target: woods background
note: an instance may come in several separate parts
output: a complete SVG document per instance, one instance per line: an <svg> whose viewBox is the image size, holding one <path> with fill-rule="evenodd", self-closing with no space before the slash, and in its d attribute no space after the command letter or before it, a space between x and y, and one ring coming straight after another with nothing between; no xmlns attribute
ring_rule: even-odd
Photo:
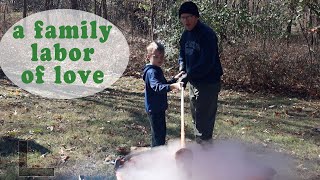
<svg viewBox="0 0 320 180"><path fill-rule="evenodd" d="M313 98L320 98L320 0L228 0L194 0L199 7L201 19L215 30L219 38L220 54L225 73L223 77L224 86L237 89L242 89L252 92L261 91ZM178 41L183 30L177 15L179 7L183 1L161 0L156 1L144 0L128 0L124 1L110 0L0 0L0 39L12 25L24 17L44 10L72 8L94 13L107 19L119 28L127 38L130 48L131 56L125 75L140 77L142 68L145 63L144 55L145 47L151 40L160 40L166 45L167 59L164 68L168 76L177 72ZM2 72L0 75L4 77Z"/></svg>

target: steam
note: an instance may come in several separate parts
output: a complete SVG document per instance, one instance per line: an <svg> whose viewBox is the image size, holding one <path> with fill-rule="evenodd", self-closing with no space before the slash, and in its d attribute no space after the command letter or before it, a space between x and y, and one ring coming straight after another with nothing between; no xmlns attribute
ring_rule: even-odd
<svg viewBox="0 0 320 180"><path fill-rule="evenodd" d="M174 141L165 146L153 149L149 151L133 157L132 161L130 161L122 168L118 172L124 180L270 180L266 178L272 174L272 169L274 169L277 173L272 180L291 180L295 179L294 171L290 169L292 161L284 155L274 152L269 152L262 148L252 145L244 145L240 143L232 141L215 141L213 145L201 146L197 144L190 144L186 147L191 150L193 154L193 159L190 169L192 176L188 176L185 172L178 168L175 159L175 154L180 148L179 141Z"/></svg>

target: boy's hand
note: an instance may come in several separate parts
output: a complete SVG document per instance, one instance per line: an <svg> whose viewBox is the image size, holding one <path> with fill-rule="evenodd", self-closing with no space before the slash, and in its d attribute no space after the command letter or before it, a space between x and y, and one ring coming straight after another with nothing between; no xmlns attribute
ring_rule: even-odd
<svg viewBox="0 0 320 180"><path fill-rule="evenodd" d="M170 84L170 89L175 92L179 90L181 90L183 84L180 82L176 83Z"/></svg>
<svg viewBox="0 0 320 180"><path fill-rule="evenodd" d="M186 72L182 71L180 73L174 76L174 79L177 80Z"/></svg>

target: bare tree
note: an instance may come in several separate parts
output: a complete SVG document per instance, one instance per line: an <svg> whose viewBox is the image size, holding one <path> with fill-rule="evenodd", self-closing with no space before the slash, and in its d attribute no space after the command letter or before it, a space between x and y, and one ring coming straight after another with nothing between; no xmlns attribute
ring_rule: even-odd
<svg viewBox="0 0 320 180"><path fill-rule="evenodd" d="M7 26L7 22L6 15L8 12L8 3L4 3L6 4L1 4L4 6L0 6L0 11L2 7L3 9L2 8L3 15L3 27L4 29L2 30L6 31Z"/></svg>
<svg viewBox="0 0 320 180"><path fill-rule="evenodd" d="M57 8L60 9L61 7L61 0L58 0L57 3Z"/></svg>
<svg viewBox="0 0 320 180"><path fill-rule="evenodd" d="M97 0L94 0L94 14L97 14Z"/></svg>
<svg viewBox="0 0 320 180"><path fill-rule="evenodd" d="M71 8L74 9L79 9L79 5L77 0L71 0Z"/></svg>
<svg viewBox="0 0 320 180"><path fill-rule="evenodd" d="M51 1L52 0L45 0L45 10L49 10L50 9Z"/></svg>
<svg viewBox="0 0 320 180"><path fill-rule="evenodd" d="M102 16L102 5L101 7L102 2L101 0L101 2L97 2L96 7L96 13L98 16Z"/></svg>
<svg viewBox="0 0 320 180"><path fill-rule="evenodd" d="M103 18L107 19L107 7L106 0L102 0L101 5L102 13L101 14Z"/></svg>
<svg viewBox="0 0 320 180"><path fill-rule="evenodd" d="M23 3L23 17L24 19L27 15L27 0L24 0Z"/></svg>
<svg viewBox="0 0 320 180"><path fill-rule="evenodd" d="M150 32L150 36L151 40L154 40L154 32L153 34L154 26L154 22L155 16L154 9L155 11L154 1L150 1L151 5L150 3L151 9L151 21Z"/></svg>
<svg viewBox="0 0 320 180"><path fill-rule="evenodd" d="M219 0L217 0L216 3L216 7L220 6L219 5Z"/></svg>

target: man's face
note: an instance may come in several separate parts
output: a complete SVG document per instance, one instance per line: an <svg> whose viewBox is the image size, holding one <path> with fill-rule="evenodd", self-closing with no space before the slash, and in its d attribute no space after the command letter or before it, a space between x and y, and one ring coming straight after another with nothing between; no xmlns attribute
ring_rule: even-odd
<svg viewBox="0 0 320 180"><path fill-rule="evenodd" d="M182 15L181 13L180 20L185 28L186 30L190 31L195 27L197 23L199 18L196 16L191 14L185 13L183 13Z"/></svg>

